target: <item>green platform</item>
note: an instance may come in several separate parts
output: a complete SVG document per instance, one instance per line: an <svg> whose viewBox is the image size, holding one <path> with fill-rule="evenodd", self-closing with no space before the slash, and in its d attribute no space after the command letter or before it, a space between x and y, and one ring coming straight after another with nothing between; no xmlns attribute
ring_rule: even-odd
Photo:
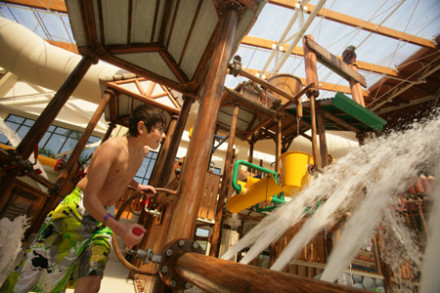
<svg viewBox="0 0 440 293"><path fill-rule="evenodd" d="M365 132L374 131L381 132L386 124L386 121L371 111L365 108L338 91L334 98L325 99L316 101L318 105L325 111L337 117L360 130ZM311 115L305 102L304 107L304 111L303 120L307 122L311 123ZM341 130L336 123L328 123L327 118L325 125L326 130ZM286 111L296 116L296 108L287 109Z"/></svg>

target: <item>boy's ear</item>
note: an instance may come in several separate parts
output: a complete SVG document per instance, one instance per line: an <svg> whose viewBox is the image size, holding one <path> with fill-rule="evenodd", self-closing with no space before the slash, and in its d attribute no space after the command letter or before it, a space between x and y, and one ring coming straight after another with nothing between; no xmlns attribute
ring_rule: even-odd
<svg viewBox="0 0 440 293"><path fill-rule="evenodd" d="M142 132L146 130L146 127L143 121L139 121L137 125L137 129L139 134L141 134L141 130Z"/></svg>

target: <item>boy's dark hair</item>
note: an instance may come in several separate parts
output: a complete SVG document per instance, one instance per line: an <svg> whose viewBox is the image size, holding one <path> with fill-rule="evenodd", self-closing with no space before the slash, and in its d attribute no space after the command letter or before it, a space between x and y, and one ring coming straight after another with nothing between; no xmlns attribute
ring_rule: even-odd
<svg viewBox="0 0 440 293"><path fill-rule="evenodd" d="M163 124L164 127L166 124L166 120L164 115L160 109L153 107L149 105L145 104L138 106L134 109L130 115L129 122L129 134L135 137L139 135L137 127L139 121L143 121L148 131L151 132L153 126L157 124L158 122Z"/></svg>

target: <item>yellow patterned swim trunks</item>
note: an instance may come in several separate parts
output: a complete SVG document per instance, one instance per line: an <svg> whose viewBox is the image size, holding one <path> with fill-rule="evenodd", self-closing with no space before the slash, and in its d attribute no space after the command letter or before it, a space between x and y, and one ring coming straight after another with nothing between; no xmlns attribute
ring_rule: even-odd
<svg viewBox="0 0 440 293"><path fill-rule="evenodd" d="M87 213L84 207L82 192L77 186L53 211L49 213L36 239L27 250L23 259L1 288L1 292L27 292L31 291L38 292L64 292L66 288L75 284L77 279L86 276L102 276L106 265L111 248L111 240L113 233L110 228L104 226Z"/></svg>

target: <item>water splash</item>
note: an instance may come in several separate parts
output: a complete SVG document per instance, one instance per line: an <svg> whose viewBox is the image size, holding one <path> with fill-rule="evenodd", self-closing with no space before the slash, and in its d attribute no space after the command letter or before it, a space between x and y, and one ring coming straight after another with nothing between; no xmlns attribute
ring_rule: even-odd
<svg viewBox="0 0 440 293"><path fill-rule="evenodd" d="M18 146L21 141L20 137L13 130L8 127L2 118L0 118L0 133L1 133L7 137L9 141L14 147ZM41 175L45 178L47 179L48 177L44 169L38 161L37 160L35 167L40 170L41 170ZM34 154L30 154L29 161L34 161Z"/></svg>
<svg viewBox="0 0 440 293"><path fill-rule="evenodd" d="M29 226L26 216L22 215L17 217L12 221L5 217L5 218L0 219L0 239L3 239L0 242L0 285L4 282L14 267L17 256L20 252L22 247L21 241L24 235L24 233Z"/></svg>
<svg viewBox="0 0 440 293"><path fill-rule="evenodd" d="M424 262L422 267L421 288L420 293L426 293L435 292L439 290L440 286L440 278L438 277L438 273L440 270L440 255L438 252L438 243L440 243L440 189L438 185L433 194L433 206L431 212L431 216L429 220L429 238L426 246L425 257ZM440 165L438 165L436 173L436 178L440 178Z"/></svg>
<svg viewBox="0 0 440 293"><path fill-rule="evenodd" d="M252 246L240 263L248 263L293 225L305 216L307 207L314 206L320 198L324 203L307 221L278 258L271 269L282 270L314 236L328 225L337 220L339 215L346 212L353 213L345 225L341 237L330 258L322 279L328 281L334 281L337 277L348 265L365 240L369 239L377 233L376 229L380 222L386 215L387 208L391 206L396 195L406 191L411 180L417 176L420 169L430 169L439 162L440 148L440 119L435 119L422 123L415 123L406 131L402 133L393 133L386 137L378 138L364 146L353 150L348 154L327 168L324 173L288 203L279 208L261 222L221 258L229 259L246 247ZM420 256L417 249L414 245L405 245L406 254L413 263L420 264ZM395 232L400 237L408 237L402 232Z"/></svg>

